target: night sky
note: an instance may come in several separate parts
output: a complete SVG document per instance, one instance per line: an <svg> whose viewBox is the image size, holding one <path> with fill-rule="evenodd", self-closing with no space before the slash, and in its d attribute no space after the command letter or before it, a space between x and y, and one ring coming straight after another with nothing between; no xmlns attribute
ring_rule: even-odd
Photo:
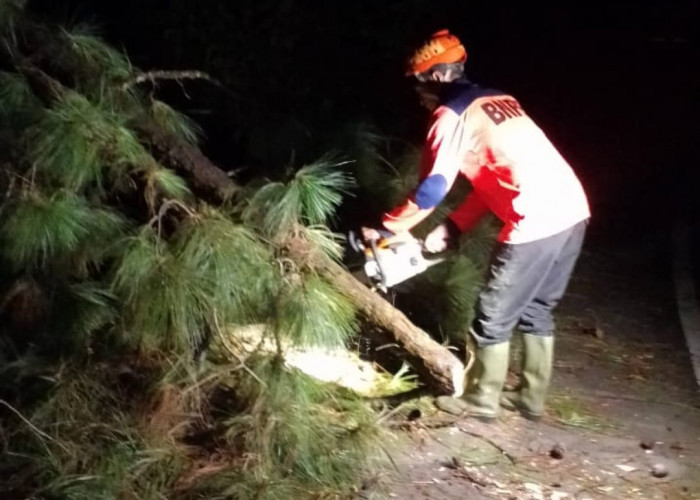
<svg viewBox="0 0 700 500"><path fill-rule="evenodd" d="M567 157L583 181L592 200L595 218L608 226L660 231L679 213L692 214L697 204L699 158L693 117L697 115L698 59L696 28L700 11L697 1L609 2L562 2L558 5L533 7L534 2L402 1L240 1L134 0L92 2L36 0L28 3L35 13L61 23L89 22L99 27L107 40L125 49L133 63L144 69L201 69L223 79L248 102L303 122L311 134L300 134L296 146L303 153L305 137L351 120L362 119L376 124L383 132L419 142L424 130L426 116L418 107L409 84L403 77L403 64L409 49L432 32L446 27L461 38L469 53L466 73L472 81L512 93ZM240 134L244 124L230 121L235 110L226 107L229 117L208 114L205 118L211 154L226 164L245 160L222 152L232 133ZM196 92L189 108L216 107L205 93L200 101Z"/></svg>

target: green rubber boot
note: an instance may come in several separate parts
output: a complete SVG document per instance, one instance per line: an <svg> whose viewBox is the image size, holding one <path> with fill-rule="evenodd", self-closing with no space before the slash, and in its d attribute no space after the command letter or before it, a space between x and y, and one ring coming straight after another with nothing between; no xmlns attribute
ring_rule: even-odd
<svg viewBox="0 0 700 500"><path fill-rule="evenodd" d="M516 391L504 393L501 403L504 408L520 411L523 416L532 420L537 420L544 414L546 397L552 373L554 342L554 336L523 334L523 361L520 385Z"/></svg>
<svg viewBox="0 0 700 500"><path fill-rule="evenodd" d="M447 397L440 397L436 399L436 405L444 411L454 414L474 417L484 421L491 421L497 417L500 406L500 396L506 377L509 359L509 342L502 343L476 348L474 354L474 361L473 365L467 374L467 387L466 392L462 399Z"/></svg>

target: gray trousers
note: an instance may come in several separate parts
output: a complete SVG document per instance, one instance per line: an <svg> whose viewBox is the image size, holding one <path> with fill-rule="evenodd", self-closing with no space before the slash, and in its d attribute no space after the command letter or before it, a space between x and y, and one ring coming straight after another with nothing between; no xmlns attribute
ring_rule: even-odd
<svg viewBox="0 0 700 500"><path fill-rule="evenodd" d="M475 318L469 331L479 346L491 345L508 341L514 327L525 333L548 336L553 335L554 325L552 311L564 294L582 246L588 221L585 220L564 231L549 237L522 244L497 244L492 255L487 282L478 299Z"/></svg>

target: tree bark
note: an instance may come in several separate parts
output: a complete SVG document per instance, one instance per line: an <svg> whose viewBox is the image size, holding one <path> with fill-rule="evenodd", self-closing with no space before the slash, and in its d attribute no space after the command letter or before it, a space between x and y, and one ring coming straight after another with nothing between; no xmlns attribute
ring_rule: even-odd
<svg viewBox="0 0 700 500"><path fill-rule="evenodd" d="M221 169L213 164L197 147L190 144L178 137L162 130L150 120L142 120L134 126L142 142L146 143L150 146L155 157L167 167L173 169L186 179L196 194L209 201L219 203L230 199L238 189L238 185Z"/></svg>

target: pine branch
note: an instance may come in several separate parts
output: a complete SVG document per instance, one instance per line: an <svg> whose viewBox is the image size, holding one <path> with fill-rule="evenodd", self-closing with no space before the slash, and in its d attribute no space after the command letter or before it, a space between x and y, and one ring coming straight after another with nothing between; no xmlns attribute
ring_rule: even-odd
<svg viewBox="0 0 700 500"><path fill-rule="evenodd" d="M220 202L230 199L240 190L235 183L224 171L212 163L197 147L187 143L174 134L164 131L154 123L152 119L143 116L132 125L142 141L150 146L159 159L168 167L182 174L191 184L195 192L205 199ZM62 84L25 58L16 61L16 67L26 78L35 94L40 98L45 105L50 106L64 95L68 91Z"/></svg>
<svg viewBox="0 0 700 500"><path fill-rule="evenodd" d="M194 192L204 199L216 202L221 202L231 199L239 192L240 188L227 174L224 170L212 163L198 148L187 143L175 135L164 131L150 120L143 120L134 124L135 129L144 142L148 144L157 157L163 164L184 176L192 186Z"/></svg>
<svg viewBox="0 0 700 500"><path fill-rule="evenodd" d="M147 82L155 84L157 80L174 80L181 84L181 80L194 79L204 80L211 83L220 88L224 88L224 86L219 80L212 77L208 74L204 72L196 70L177 71L171 70L151 70L153 71L143 72L137 75L133 78L123 83L121 87L122 91L127 91L133 87L142 83Z"/></svg>

